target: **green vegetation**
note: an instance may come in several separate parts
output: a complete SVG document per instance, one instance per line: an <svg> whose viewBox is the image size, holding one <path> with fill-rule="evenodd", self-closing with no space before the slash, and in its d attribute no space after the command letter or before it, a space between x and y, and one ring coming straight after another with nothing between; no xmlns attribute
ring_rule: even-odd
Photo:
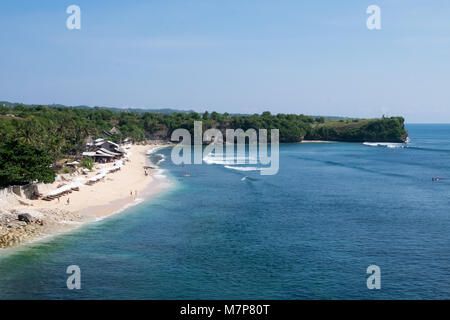
<svg viewBox="0 0 450 320"><path fill-rule="evenodd" d="M316 117L292 114L281 114L273 115L269 112L251 115L231 115L227 113L207 112L201 114L194 112L180 112L168 113L117 111L117 109L55 106L28 106L20 104L0 104L0 180L0 185L21 184L37 181L50 182L54 176L48 166L55 166L58 160L79 155L84 149L86 139L100 137L104 131L108 131L115 127L121 132L108 138L117 143L128 136L137 142L149 139L169 140L174 129L183 128L193 131L194 121L203 121L203 129L216 128L223 131L227 129L280 129L280 142L297 142L303 139L328 140L356 142L371 141L402 142L406 139L407 133L404 128L404 119L400 117L373 119L347 119ZM88 163L82 165L89 168Z"/></svg>
<svg viewBox="0 0 450 320"><path fill-rule="evenodd" d="M42 149L40 150L26 143L15 140L9 140L11 141L0 143L0 187L5 187L11 185L21 185L31 183L36 181L39 182L50 183L54 181L55 173L50 167L52 160L48 153Z"/></svg>
<svg viewBox="0 0 450 320"><path fill-rule="evenodd" d="M318 124L313 124L312 129L306 137L308 139L319 139L335 141L358 142L405 142L407 137L407 133L404 127L404 119L401 117L396 117L386 118L384 117L380 119L363 119L329 120L324 123Z"/></svg>
<svg viewBox="0 0 450 320"><path fill-rule="evenodd" d="M82 167L87 169L91 171L92 171L93 167L93 165L94 163L92 158L85 158L80 162L82 163L80 163Z"/></svg>

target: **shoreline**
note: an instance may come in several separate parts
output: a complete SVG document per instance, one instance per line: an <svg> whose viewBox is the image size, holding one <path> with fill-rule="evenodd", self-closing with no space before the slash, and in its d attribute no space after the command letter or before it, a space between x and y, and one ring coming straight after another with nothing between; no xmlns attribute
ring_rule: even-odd
<svg viewBox="0 0 450 320"><path fill-rule="evenodd" d="M131 154L128 162L119 171L107 175L102 181L92 185L82 185L79 190L63 197L59 200L49 202L42 200L26 200L28 205L23 204L20 198L5 208L0 209L0 255L11 249L34 243L75 230L89 223L99 221L115 215L143 202L171 187L172 183L166 175L160 174L164 171L151 162L150 156L162 148L169 147L170 143L150 146L140 145L134 145L130 148ZM34 221L30 223L18 221L17 216L21 213L28 213L32 215ZM100 170L112 164L101 165L95 164L96 170L88 174L85 179L95 175ZM35 221L44 221L43 225L39 225ZM57 181L51 187L55 188ZM149 166L154 168L143 169Z"/></svg>

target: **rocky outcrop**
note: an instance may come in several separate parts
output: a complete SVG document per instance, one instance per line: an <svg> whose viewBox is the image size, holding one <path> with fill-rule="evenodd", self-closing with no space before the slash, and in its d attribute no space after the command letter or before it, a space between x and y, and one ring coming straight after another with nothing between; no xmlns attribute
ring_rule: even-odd
<svg viewBox="0 0 450 320"><path fill-rule="evenodd" d="M23 241L30 235L36 232L36 228L31 225L29 227L27 222L19 220L17 215L3 210L0 214L0 248L3 248L15 245Z"/></svg>
<svg viewBox="0 0 450 320"><path fill-rule="evenodd" d="M60 230L62 231L67 230L73 227L70 223L82 220L80 216L67 211L55 209L48 209L37 211L33 211L9 210L0 209L0 248L4 248L11 247L30 240L35 239L46 234L50 234Z"/></svg>
<svg viewBox="0 0 450 320"><path fill-rule="evenodd" d="M26 213L23 213L18 215L18 220L21 221L28 223L26 224L33 222L33 218L30 214Z"/></svg>
<svg viewBox="0 0 450 320"><path fill-rule="evenodd" d="M30 239L37 237L41 234L40 226L33 224L28 224L22 221L12 221L5 226L2 226L2 230L0 230L0 248L4 248L13 246L23 242Z"/></svg>

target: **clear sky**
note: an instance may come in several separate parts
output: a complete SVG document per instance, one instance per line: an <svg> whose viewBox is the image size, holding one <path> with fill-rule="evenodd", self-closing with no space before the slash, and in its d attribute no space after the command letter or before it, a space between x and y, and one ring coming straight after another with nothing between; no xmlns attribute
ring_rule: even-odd
<svg viewBox="0 0 450 320"><path fill-rule="evenodd" d="M29 103L152 108L175 108L237 113L273 112L366 117L386 115L403 115L408 122L450 122L450 2L446 0L425 1L421 0L310 0L155 0L151 1L79 0L64 1L60 0L0 0L0 100ZM67 30L66 25L66 8L73 3L81 7L81 30ZM373 4L380 6L382 29L370 31L366 28L367 7Z"/></svg>

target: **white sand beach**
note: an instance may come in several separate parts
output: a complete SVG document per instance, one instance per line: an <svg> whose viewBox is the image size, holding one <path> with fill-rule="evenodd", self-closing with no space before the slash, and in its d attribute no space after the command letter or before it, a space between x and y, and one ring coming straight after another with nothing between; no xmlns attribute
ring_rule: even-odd
<svg viewBox="0 0 450 320"><path fill-rule="evenodd" d="M57 199L50 202L39 200L33 205L40 208L57 208L67 210L74 212L81 213L85 216L90 217L95 217L104 216L115 212L125 206L135 202L136 198L141 198L145 196L145 191L154 180L153 174L159 169L148 169L148 174L146 177L144 166L150 165L149 156L145 153L149 150L148 146L133 145L130 150L132 154L129 161L125 163L121 170L107 175L102 181L92 185L82 185L79 192L74 192L61 198L59 203ZM112 163L101 165L95 165L99 168L106 167L111 167ZM96 175L94 171L85 178L89 178ZM69 199L69 204L66 203Z"/></svg>
<svg viewBox="0 0 450 320"><path fill-rule="evenodd" d="M99 170L113 166L113 163L101 164L95 164L95 170L87 174L73 177L72 179L82 181L78 191L73 191L57 200L49 201L41 200L11 201L3 205L0 214L3 218L0 224L0 247L6 247L29 241L44 235L60 233L74 228L87 222L101 219L118 212L125 208L136 204L170 186L170 181L166 178L161 179L160 169L156 168L150 163L148 151L160 148L167 145L134 145L129 149L131 153L129 161L125 161L120 170L106 175L101 181L91 185L85 184L88 179L98 174ZM16 219L19 213L30 213L34 218L44 221L42 226L35 223L27 224ZM48 186L49 190L56 189L61 182L56 182ZM149 166L155 169L146 168Z"/></svg>

